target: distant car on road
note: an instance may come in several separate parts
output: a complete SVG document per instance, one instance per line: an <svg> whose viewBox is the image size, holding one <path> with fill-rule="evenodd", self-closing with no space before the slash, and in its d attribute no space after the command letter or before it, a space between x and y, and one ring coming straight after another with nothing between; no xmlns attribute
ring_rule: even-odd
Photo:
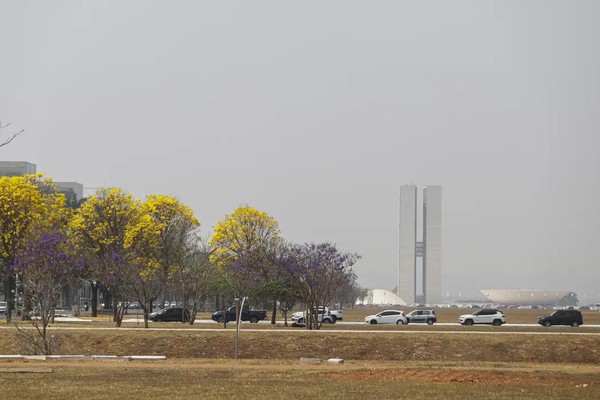
<svg viewBox="0 0 600 400"><path fill-rule="evenodd" d="M7 302L3 301L1 302L0 303L0 314L6 314L7 312Z"/></svg>
<svg viewBox="0 0 600 400"><path fill-rule="evenodd" d="M393 324L402 325L408 323L407 318L403 313L403 311L397 310L386 310L376 314L365 317L365 323L372 324Z"/></svg>
<svg viewBox="0 0 600 400"><path fill-rule="evenodd" d="M267 310L256 310L254 307L248 306L242 309L241 316L241 321L249 321L252 323L258 323L259 321L267 319ZM216 311L211 315L211 319L216 322L223 323L225 322L236 321L236 306L232 306L225 310Z"/></svg>
<svg viewBox="0 0 600 400"><path fill-rule="evenodd" d="M329 310L329 313L334 316L335 316L337 320L343 320L343 311L341 310Z"/></svg>
<svg viewBox="0 0 600 400"><path fill-rule="evenodd" d="M430 310L414 310L406 315L407 323L427 323L428 325L432 325L437 322L437 318L434 310L428 309Z"/></svg>
<svg viewBox="0 0 600 400"><path fill-rule="evenodd" d="M141 305L139 301L131 301L127 306L128 309L140 309L141 307Z"/></svg>
<svg viewBox="0 0 600 400"><path fill-rule="evenodd" d="M544 326L549 327L553 325L569 325L573 327L577 327L583 324L583 320L581 312L577 310L557 310L550 315L544 316L539 317L538 323Z"/></svg>
<svg viewBox="0 0 600 400"><path fill-rule="evenodd" d="M317 323L326 324L335 324L337 321L337 316L331 313L328 307L319 306L316 310ZM303 311L293 313L291 318L293 327L302 326L306 325L306 313L307 312Z"/></svg>
<svg viewBox="0 0 600 400"><path fill-rule="evenodd" d="M459 323L463 325L485 324L489 324L499 326L506 322L506 318L503 312L496 309L489 309L483 308L471 314L467 314L459 316Z"/></svg>
<svg viewBox="0 0 600 400"><path fill-rule="evenodd" d="M190 315L189 310L179 307L168 307L170 308L165 308L157 312L152 313L149 315L149 319L154 322L190 322Z"/></svg>

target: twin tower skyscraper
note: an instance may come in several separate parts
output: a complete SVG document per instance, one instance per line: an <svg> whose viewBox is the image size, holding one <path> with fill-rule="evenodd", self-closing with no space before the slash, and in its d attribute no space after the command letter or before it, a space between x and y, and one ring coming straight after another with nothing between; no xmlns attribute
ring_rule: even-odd
<svg viewBox="0 0 600 400"><path fill-rule="evenodd" d="M417 236L417 216L418 212L417 201L417 187L411 184L401 186L399 196L399 249L398 296L408 304L415 303L437 304L442 303L441 274L442 260L441 256L442 244L441 230L442 220L442 186L427 186L423 189L422 226L422 241ZM421 264L416 263L418 258L423 259Z"/></svg>

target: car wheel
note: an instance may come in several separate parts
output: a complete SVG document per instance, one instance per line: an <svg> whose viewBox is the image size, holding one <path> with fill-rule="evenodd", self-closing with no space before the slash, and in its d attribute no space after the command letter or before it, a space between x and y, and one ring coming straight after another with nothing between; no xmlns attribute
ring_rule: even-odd
<svg viewBox="0 0 600 400"><path fill-rule="evenodd" d="M552 325L550 321L545 321L543 325L546 327L551 327L551 325Z"/></svg>
<svg viewBox="0 0 600 400"><path fill-rule="evenodd" d="M397 320L396 324L399 325L404 325L404 321L400 319L398 320Z"/></svg>
<svg viewBox="0 0 600 400"><path fill-rule="evenodd" d="M326 318L322 320L322 323L325 324L330 324L332 323L331 319L327 318Z"/></svg>
<svg viewBox="0 0 600 400"><path fill-rule="evenodd" d="M370 321L370 324L374 325L377 324L377 321L373 319L373 320Z"/></svg>
<svg viewBox="0 0 600 400"><path fill-rule="evenodd" d="M465 319L464 325L466 325L470 326L474 325L474 321L471 319L467 319L466 321Z"/></svg>
<svg viewBox="0 0 600 400"><path fill-rule="evenodd" d="M331 315L331 323L334 324L337 322L337 317L335 315Z"/></svg>
<svg viewBox="0 0 600 400"><path fill-rule="evenodd" d="M492 324L495 326L499 326L503 324L502 323L500 319L495 319Z"/></svg>
<svg viewBox="0 0 600 400"><path fill-rule="evenodd" d="M292 323L291 326L294 327L298 327L298 324L294 323Z"/></svg>
<svg viewBox="0 0 600 400"><path fill-rule="evenodd" d="M576 322L572 322L571 326L574 327L579 327L579 323L575 321Z"/></svg>
<svg viewBox="0 0 600 400"><path fill-rule="evenodd" d="M251 323L258 323L258 318L256 316L252 316L250 320Z"/></svg>
<svg viewBox="0 0 600 400"><path fill-rule="evenodd" d="M224 317L222 316L221 316L217 318L217 322L220 323L224 323L225 321Z"/></svg>
<svg viewBox="0 0 600 400"><path fill-rule="evenodd" d="M433 325L434 323L435 322L431 319L427 320L427 322L428 325Z"/></svg>

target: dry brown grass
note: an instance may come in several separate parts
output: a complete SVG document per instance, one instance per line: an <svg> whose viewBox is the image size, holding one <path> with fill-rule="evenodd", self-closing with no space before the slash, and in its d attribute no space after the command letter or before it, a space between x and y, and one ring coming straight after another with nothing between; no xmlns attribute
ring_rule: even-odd
<svg viewBox="0 0 600 400"><path fill-rule="evenodd" d="M570 335L511 335L480 333L472 331L468 334L438 332L424 333L400 332L328 332L289 328L276 330L242 331L240 346L240 357L247 359L298 359L302 357L339 358L358 360L430 361L550 362L600 364L600 336ZM176 358L233 358L235 329L217 331L201 330L111 330L93 329L88 330L57 330L53 333L60 336L62 343L60 354L161 355ZM20 352L13 339L14 331L3 329L0 338L0 354L14 354Z"/></svg>
<svg viewBox="0 0 600 400"><path fill-rule="evenodd" d="M600 367L592 366L575 369L565 365L477 363L451 363L447 364L414 362L352 362L342 365L309 365L298 362L231 360L171 360L159 363L90 361L83 362L63 361L47 362L42 365L52 368L53 374L12 374L0 373L0 381L4 398L86 399L111 399L126 398L130 400L162 398L179 399L263 398L276 399L300 398L395 399L403 398L418 399L461 399L465 398L490 399L565 398L595 399L600 396ZM41 362L0 362L6 369L30 367Z"/></svg>
<svg viewBox="0 0 600 400"><path fill-rule="evenodd" d="M76 326L72 324L55 324L54 334L61 336L63 344L61 354L167 355L167 362L85 361L0 361L0 371L51 368L52 374L0 373L3 398L88 399L115 399L125 397L129 400L161 398L179 399L274 398L422 399L457 399L600 398L600 336L570 335L547 335L543 333L579 333L595 331L589 328L567 328L453 327L417 325L397 326L342 325L326 326L325 330L343 328L345 332L327 332L309 331L299 328L274 328L267 324L243 324L240 359L233 360L235 326L231 324L227 330L212 331L206 328L220 328L220 324L202 324L192 327L180 324L154 324L158 327L187 328L183 330L110 329L114 325L107 320L82 325L106 329L59 329ZM0 329L0 355L17 353L11 329ZM345 365L307 364L298 361L301 357L344 358ZM542 314L537 310L515 310L508 318L530 320ZM375 310L345 310L347 319L359 320ZM457 318L456 309L437 313L441 321ZM509 335L496 333L527 330L543 334Z"/></svg>

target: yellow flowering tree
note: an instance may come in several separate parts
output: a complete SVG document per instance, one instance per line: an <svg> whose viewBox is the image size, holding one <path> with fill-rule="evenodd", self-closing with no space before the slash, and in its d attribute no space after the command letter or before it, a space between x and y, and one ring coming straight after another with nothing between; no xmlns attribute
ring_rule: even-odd
<svg viewBox="0 0 600 400"><path fill-rule="evenodd" d="M148 317L153 302L164 290L175 269L180 268L185 264L191 246L195 244L194 233L200 224L194 215L192 209L171 196L154 194L148 196L146 200L141 206L143 215L135 225L131 226L126 235L125 246L131 256L131 262L135 267L132 272L130 283L134 294L143 309L145 326L148 327Z"/></svg>
<svg viewBox="0 0 600 400"><path fill-rule="evenodd" d="M261 285L265 285L273 279L276 271L275 254L283 242L280 233L279 225L276 219L265 212L261 211L249 206L244 206L236 209L231 215L227 215L224 220L218 223L209 242L213 249L210 257L211 261L221 269L227 271L232 280L236 296L240 297L248 294L252 290Z"/></svg>
<svg viewBox="0 0 600 400"><path fill-rule="evenodd" d="M107 303L112 303L114 320L120 325L123 310L117 311L117 305L120 296L121 305L125 305L128 287L128 256L125 243L128 232L140 222L144 215L140 201L121 189L112 187L99 190L84 203L75 213L69 224L70 232L73 243L87 258L90 264L92 295L91 303L93 316L97 316L98 296L98 289L102 288Z"/></svg>
<svg viewBox="0 0 600 400"><path fill-rule="evenodd" d="M52 183L52 181L41 174L10 177L0 177L0 261L2 274L4 279L5 297L7 301L7 321L11 320L11 312L14 308L15 277L9 268L14 264L15 258L19 251L23 249L27 243L42 233L58 229L64 226L69 211L65 208L65 198Z"/></svg>

